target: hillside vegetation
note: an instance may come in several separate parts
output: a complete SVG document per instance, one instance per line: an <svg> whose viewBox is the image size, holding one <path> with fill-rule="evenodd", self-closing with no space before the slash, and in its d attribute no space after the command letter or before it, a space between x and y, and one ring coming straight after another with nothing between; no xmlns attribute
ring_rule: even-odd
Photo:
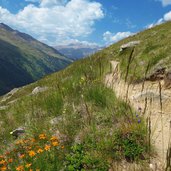
<svg viewBox="0 0 171 171"><path fill-rule="evenodd" d="M14 30L6 25L1 23L0 26L0 83L0 93L1 95L13 88L25 85L29 83L39 79L47 74L60 70L67 66L72 61L63 56L56 50L36 40L30 36L26 34Z"/></svg>
<svg viewBox="0 0 171 171"><path fill-rule="evenodd" d="M130 69L128 74L129 80L130 82L134 82L141 81L146 77L147 77L153 74L157 69L164 68L169 71L171 68L171 44L169 43L171 38L171 22L167 22L163 24L162 24L150 29L144 31L129 37L111 46L103 51L104 56L109 56L114 59L120 62L120 68L123 75L121 76L125 77L126 76L128 63L129 63L129 67ZM133 48L129 48L123 52L119 52L120 46L131 41L140 41L140 43L135 49L133 55L133 60L132 58L130 62L129 56Z"/></svg>
<svg viewBox="0 0 171 171"><path fill-rule="evenodd" d="M20 89L12 95L7 95L1 98L0 106L5 108L0 109L0 129L1 127L0 139L2 158L0 163L2 168L7 167L12 170L19 169L29 170L30 168L44 170L48 171L61 170L71 171L82 170L106 171L110 169L117 170L122 166L122 161L126 161L129 163L137 163L133 170L149 170L148 165L149 159L155 155L150 143L148 126L142 117L130 105L118 98L116 96L112 89L106 87L104 83L105 76L111 72L110 61L117 60L121 63L120 68L123 74L127 72L128 64L127 62L130 55L131 48L119 53L120 46L123 44L133 40L140 40L141 42L135 49L130 68L134 68L127 73L130 81L142 80L147 67L150 62L149 75L161 62L161 66L165 66L169 69L170 64L169 51L169 35L171 23L169 22L164 24L137 34L120 42L85 59L77 61L62 71L52 74L34 83ZM24 126L26 133L17 140L14 140L10 133L13 129ZM44 91L33 95L32 91L38 86L48 88ZM163 57L159 55L165 53ZM166 53L163 49L167 49ZM124 164L124 168L128 166ZM11 162L8 161L12 158Z"/></svg>

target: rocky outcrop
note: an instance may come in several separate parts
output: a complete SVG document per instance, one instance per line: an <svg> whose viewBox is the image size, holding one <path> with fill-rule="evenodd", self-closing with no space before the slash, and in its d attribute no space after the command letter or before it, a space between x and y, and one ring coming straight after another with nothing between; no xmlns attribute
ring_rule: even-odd
<svg viewBox="0 0 171 171"><path fill-rule="evenodd" d="M147 81L155 81L164 79L165 75L166 69L165 67L161 67L157 69L151 74L147 77L146 78Z"/></svg>
<svg viewBox="0 0 171 171"><path fill-rule="evenodd" d="M126 44L121 45L120 49L120 53L121 52L126 49L132 47L134 47L140 44L140 41L133 41L129 42Z"/></svg>
<svg viewBox="0 0 171 171"><path fill-rule="evenodd" d="M167 89L171 88L171 71L169 71L165 74L164 79L164 87Z"/></svg>
<svg viewBox="0 0 171 171"><path fill-rule="evenodd" d="M2 98L1 102L4 102L11 98L19 89L18 88L14 88L14 89L10 91L10 92L3 96L3 100Z"/></svg>
<svg viewBox="0 0 171 171"><path fill-rule="evenodd" d="M37 86L39 87L34 88L32 92L32 95L35 95L42 92L46 91L48 88L49 87L41 87Z"/></svg>
<svg viewBox="0 0 171 171"><path fill-rule="evenodd" d="M25 129L20 127L16 129L9 133L16 138L17 138L21 135L25 133Z"/></svg>

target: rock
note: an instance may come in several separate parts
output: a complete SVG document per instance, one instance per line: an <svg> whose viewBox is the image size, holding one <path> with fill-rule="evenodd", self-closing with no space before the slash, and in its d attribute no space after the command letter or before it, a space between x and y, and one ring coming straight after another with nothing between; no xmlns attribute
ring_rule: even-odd
<svg viewBox="0 0 171 171"><path fill-rule="evenodd" d="M55 130L55 133L52 135L58 137L60 143L61 143L65 142L69 140L67 136L63 134L58 130Z"/></svg>
<svg viewBox="0 0 171 171"><path fill-rule="evenodd" d="M126 49L132 47L134 47L140 44L140 41L132 41L126 44L121 45L120 49L120 53L121 52Z"/></svg>
<svg viewBox="0 0 171 171"><path fill-rule="evenodd" d="M14 88L14 89L10 91L7 95L11 95L11 96L15 94L19 89L18 88Z"/></svg>
<svg viewBox="0 0 171 171"><path fill-rule="evenodd" d="M164 67L160 68L156 69L156 71L152 72L154 73L150 75L145 79L148 81L155 81L164 79L165 74L166 70L166 69L167 68Z"/></svg>
<svg viewBox="0 0 171 171"><path fill-rule="evenodd" d="M34 88L32 92L32 95L35 95L42 92L46 91L48 88L49 87L41 87L37 86L39 87Z"/></svg>
<svg viewBox="0 0 171 171"><path fill-rule="evenodd" d="M165 74L164 79L164 87L167 89L171 88L171 71L169 71Z"/></svg>
<svg viewBox="0 0 171 171"><path fill-rule="evenodd" d="M24 132L25 134L25 129L20 127L16 129L9 133L17 139L20 135L22 135Z"/></svg>
<svg viewBox="0 0 171 171"><path fill-rule="evenodd" d="M59 117L56 117L50 120L50 124L52 125L56 125L63 121L63 117L61 116L57 116Z"/></svg>
<svg viewBox="0 0 171 171"><path fill-rule="evenodd" d="M1 102L4 102L11 98L19 89L18 88L14 88L14 89L10 91L10 92L3 96L3 98Z"/></svg>
<svg viewBox="0 0 171 171"><path fill-rule="evenodd" d="M8 108L8 106L0 106L0 110L4 110Z"/></svg>

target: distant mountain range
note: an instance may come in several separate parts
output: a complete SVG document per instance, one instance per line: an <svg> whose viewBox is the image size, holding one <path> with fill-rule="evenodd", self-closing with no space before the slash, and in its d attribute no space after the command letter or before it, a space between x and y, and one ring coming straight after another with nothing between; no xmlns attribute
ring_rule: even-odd
<svg viewBox="0 0 171 171"><path fill-rule="evenodd" d="M1 95L16 87L25 85L39 79L44 76L53 72L58 71L62 69L72 62L72 60L68 59L55 49L49 46L38 41L29 35L18 31L13 29L6 25L0 22L0 95Z"/></svg>
<svg viewBox="0 0 171 171"><path fill-rule="evenodd" d="M63 45L55 46L55 47L58 51L66 56L71 59L75 60L85 57L94 53L102 49L103 48L95 45L91 45L80 43L71 43L73 44Z"/></svg>

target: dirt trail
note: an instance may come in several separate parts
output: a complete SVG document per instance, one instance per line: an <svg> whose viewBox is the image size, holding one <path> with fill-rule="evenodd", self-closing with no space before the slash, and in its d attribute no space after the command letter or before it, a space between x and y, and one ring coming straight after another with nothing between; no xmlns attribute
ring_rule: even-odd
<svg viewBox="0 0 171 171"><path fill-rule="evenodd" d="M111 61L112 71L112 73L107 75L105 79L105 82L107 86L112 88L115 92L117 96L124 100L126 100L136 109L141 108L143 112L144 111L145 118L149 117L151 118L152 138L152 143L156 148L156 149L158 156L159 161L157 161L157 165L163 165L166 158L166 155L171 135L171 90L164 90L163 86L163 82L161 82L161 92L160 94L159 82L154 82L146 81L143 86L143 84L142 83L133 85L128 85L125 81L120 79L119 67L119 63L115 61ZM162 102L162 110L161 107L161 100Z"/></svg>

